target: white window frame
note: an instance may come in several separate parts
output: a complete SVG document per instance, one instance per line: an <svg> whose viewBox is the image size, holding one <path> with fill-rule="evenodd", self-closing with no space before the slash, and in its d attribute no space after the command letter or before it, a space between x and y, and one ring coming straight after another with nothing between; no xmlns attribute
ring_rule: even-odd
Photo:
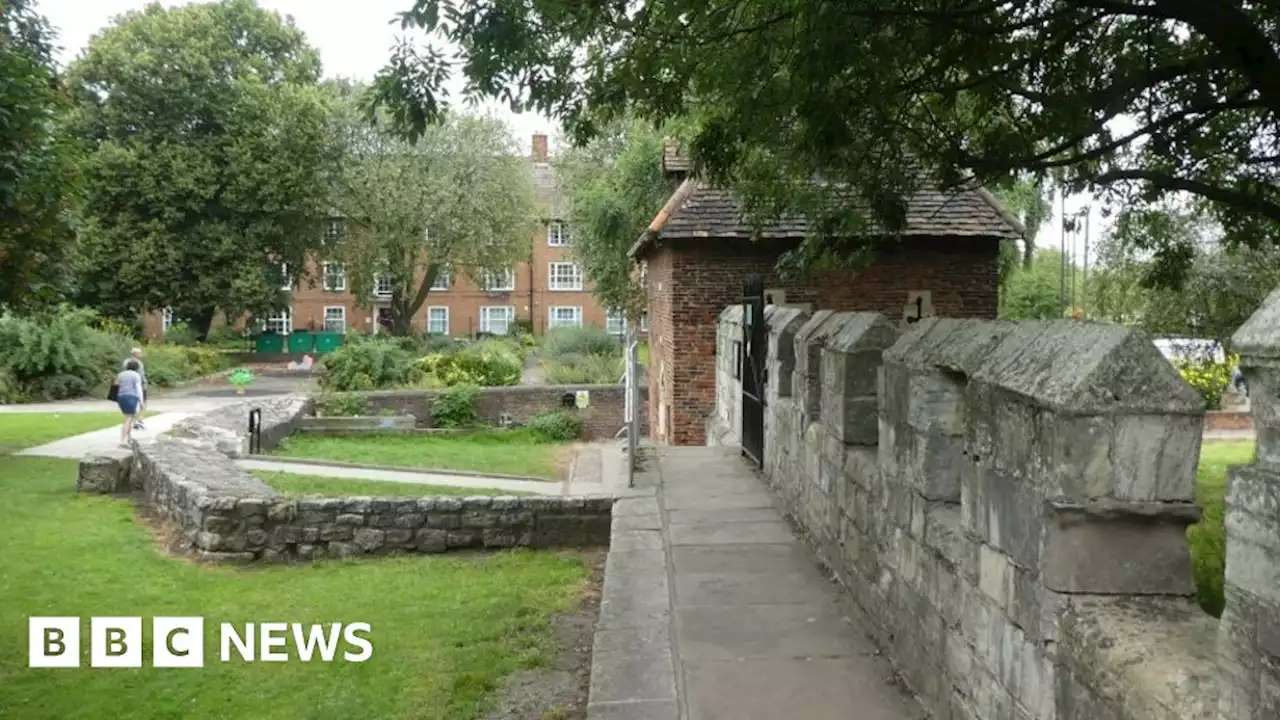
<svg viewBox="0 0 1280 720"><path fill-rule="evenodd" d="M374 278L374 285L373 294L375 297L384 299L392 297L393 291L392 279L389 273L377 273Z"/></svg>
<svg viewBox="0 0 1280 720"><path fill-rule="evenodd" d="M293 326L293 316L292 307L269 314L263 321L263 331L268 332L274 331L284 335L288 335L292 334ZM273 330L273 325L279 327L279 330Z"/></svg>
<svg viewBox="0 0 1280 720"><path fill-rule="evenodd" d="M583 327L583 308L580 306L550 306L548 310L548 328L565 327ZM575 319L573 322L561 322L557 317L558 311L567 310L571 311Z"/></svg>
<svg viewBox="0 0 1280 720"><path fill-rule="evenodd" d="M606 331L615 335L621 335L626 333L627 323L625 315L619 311L609 311L606 316Z"/></svg>
<svg viewBox="0 0 1280 720"><path fill-rule="evenodd" d="M583 291L584 279L582 268L577 263L569 262L549 262L548 267L548 290L553 291L561 291L566 292ZM569 273L558 273L556 269L570 268Z"/></svg>
<svg viewBox="0 0 1280 720"><path fill-rule="evenodd" d="M515 320L515 310L514 306L482 306L480 309L480 332L484 332L492 334L505 335L510 333L511 327ZM504 311L505 316L505 324L503 332L499 333L491 329L492 323L490 316L492 312L498 310Z"/></svg>
<svg viewBox="0 0 1280 720"><path fill-rule="evenodd" d="M283 279L283 282L280 289L284 291L293 291L293 285L291 277L290 279L287 263L280 263L279 266L281 275Z"/></svg>
<svg viewBox="0 0 1280 720"><path fill-rule="evenodd" d="M496 278L494 276L498 273L485 273L484 280L482 283L483 289L488 292L511 292L515 290L516 278L514 269L508 268L503 271L504 276ZM491 282L496 279L502 281L496 285Z"/></svg>
<svg viewBox="0 0 1280 720"><path fill-rule="evenodd" d="M450 308L447 306L429 306L427 309L427 333L429 334L449 336L450 332ZM443 311L443 330L438 331L432 330L432 314L438 311Z"/></svg>
<svg viewBox="0 0 1280 720"><path fill-rule="evenodd" d="M571 243L571 238L566 225L563 221L553 221L548 224L547 233L548 247L568 247Z"/></svg>
<svg viewBox="0 0 1280 720"><path fill-rule="evenodd" d="M324 262L322 265L322 281L323 289L327 292L345 292L347 288L347 277L345 267L343 263L335 262ZM336 275L338 282L330 285L330 278L331 268L337 267L337 270L332 274Z"/></svg>
<svg viewBox="0 0 1280 720"><path fill-rule="evenodd" d="M431 291L447 291L451 289L451 274L450 269L447 265L441 267L433 283L429 289Z"/></svg>
<svg viewBox="0 0 1280 720"><path fill-rule="evenodd" d="M167 333L174 325L174 319L173 312L171 307L166 307L161 310L162 334Z"/></svg>
<svg viewBox="0 0 1280 720"><path fill-rule="evenodd" d="M324 332L339 332L346 334L348 325L347 322L347 307L341 306L325 306L323 309L323 326ZM341 321L342 325L340 330L331 330L329 326L330 319L329 315L331 310L337 310L341 311Z"/></svg>
<svg viewBox="0 0 1280 720"><path fill-rule="evenodd" d="M640 321L640 332L649 332L649 317L647 311L646 311L641 314Z"/></svg>
<svg viewBox="0 0 1280 720"><path fill-rule="evenodd" d="M340 218L332 218L327 221L322 236L322 247L331 247L341 241L345 234L345 220Z"/></svg>

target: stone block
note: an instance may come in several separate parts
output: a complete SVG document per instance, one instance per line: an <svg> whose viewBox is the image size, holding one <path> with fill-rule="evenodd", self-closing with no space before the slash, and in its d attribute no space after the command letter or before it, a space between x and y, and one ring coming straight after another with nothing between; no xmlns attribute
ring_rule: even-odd
<svg viewBox="0 0 1280 720"><path fill-rule="evenodd" d="M415 546L418 551L426 553L434 553L443 552L447 549L449 532L445 529L425 528L419 530L415 533L414 540Z"/></svg>
<svg viewBox="0 0 1280 720"><path fill-rule="evenodd" d="M1148 501L1192 502L1195 498L1195 486L1202 434L1203 418L1195 416L1149 416L1117 417L1115 442L1112 449L1115 478L1114 496L1121 500Z"/></svg>
<svg viewBox="0 0 1280 720"><path fill-rule="evenodd" d="M919 432L958 436L963 435L965 428L966 411L965 406L965 392L967 381L961 373L934 370L909 372L907 376L907 407L906 422Z"/></svg>
<svg viewBox="0 0 1280 720"><path fill-rule="evenodd" d="M1188 595L1195 591L1186 534L1187 526L1199 520L1199 509L1189 505L1132 504L1124 505L1079 505L1052 502L1052 515L1048 524L1042 575L1046 587L1057 592L1072 593L1145 595Z"/></svg>
<svg viewBox="0 0 1280 720"><path fill-rule="evenodd" d="M910 440L910 462L906 469L905 480L927 499L936 501L959 502L962 470L966 461L963 438L956 436L916 432Z"/></svg>
<svg viewBox="0 0 1280 720"><path fill-rule="evenodd" d="M856 397L825 394L821 401L821 421L828 431L846 445L874 445L878 442L879 432L879 422L876 399L872 397Z"/></svg>
<svg viewBox="0 0 1280 720"><path fill-rule="evenodd" d="M131 450L120 449L85 457L79 463L76 488L78 492L105 494L127 492L130 488L130 475L133 464L133 454Z"/></svg>
<svg viewBox="0 0 1280 720"><path fill-rule="evenodd" d="M1115 425L1113 418L1105 416L1065 416L1045 413L1040 416L1036 437L1036 450L1032 472L1035 481L1045 487L1050 495L1074 501L1084 501L1114 496L1116 491L1112 454Z"/></svg>
<svg viewBox="0 0 1280 720"><path fill-rule="evenodd" d="M336 516L335 520L335 524L345 526L359 527L365 525L365 516L353 513L343 513Z"/></svg>
<svg viewBox="0 0 1280 720"><path fill-rule="evenodd" d="M1015 569L1008 556L984 543L979 545L979 589L998 608L1004 610L1008 608L1013 591L1013 577Z"/></svg>
<svg viewBox="0 0 1280 720"><path fill-rule="evenodd" d="M461 526L461 513L434 512L426 517L426 526L430 528L443 529L455 529Z"/></svg>
<svg viewBox="0 0 1280 720"><path fill-rule="evenodd" d="M1028 568L1039 567L1043 544L1046 509L1038 489L1028 483L989 468L979 467L964 479L973 486L964 490L962 499L966 530L1012 557L1018 565Z"/></svg>

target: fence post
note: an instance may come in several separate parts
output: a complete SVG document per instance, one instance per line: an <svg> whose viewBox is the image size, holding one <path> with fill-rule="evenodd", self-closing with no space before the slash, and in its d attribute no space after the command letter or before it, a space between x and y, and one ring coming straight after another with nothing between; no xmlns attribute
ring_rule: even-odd
<svg viewBox="0 0 1280 720"><path fill-rule="evenodd" d="M249 451L251 455L261 454L261 412L260 408L253 408L249 414L249 425L250 447Z"/></svg>

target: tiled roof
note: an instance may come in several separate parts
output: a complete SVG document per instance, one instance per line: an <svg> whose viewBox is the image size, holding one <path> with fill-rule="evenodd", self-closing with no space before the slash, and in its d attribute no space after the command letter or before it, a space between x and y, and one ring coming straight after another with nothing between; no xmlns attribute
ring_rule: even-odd
<svg viewBox="0 0 1280 720"><path fill-rule="evenodd" d="M908 203L906 223L901 235L921 237L985 237L1007 239L1020 238L1024 232L1021 223L1004 209L991 194L980 188L963 188L948 192L925 187L917 190ZM743 215L742 206L730 192L691 178L687 183L682 201L668 211L666 218L658 219L632 249L633 256L642 251L647 244L656 239L695 239L699 238L750 239L758 236ZM808 234L808 222L801 216L783 216L764 225L758 237L774 239L801 239ZM867 234L878 234L873 222Z"/></svg>

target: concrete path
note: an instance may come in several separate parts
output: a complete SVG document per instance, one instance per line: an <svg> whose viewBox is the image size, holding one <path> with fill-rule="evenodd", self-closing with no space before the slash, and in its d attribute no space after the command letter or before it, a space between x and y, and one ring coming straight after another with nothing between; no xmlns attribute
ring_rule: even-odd
<svg viewBox="0 0 1280 720"><path fill-rule="evenodd" d="M270 471L338 478L384 481L390 483L441 485L482 489L493 489L556 496L564 493L564 484L557 482L524 481L468 475L456 475L440 473L415 472L411 470L397 471L293 462L257 457L235 461L237 465L244 470Z"/></svg>
<svg viewBox="0 0 1280 720"><path fill-rule="evenodd" d="M861 630L850 625L840 612L836 589L820 572L810 554L776 510L771 494L736 454L717 448L660 448L657 461L636 476L636 488L615 505L613 530L594 649L588 720L740 720L905 720L920 717L919 707L892 683L890 670Z"/></svg>
<svg viewBox="0 0 1280 720"><path fill-rule="evenodd" d="M120 448L120 425L114 425L109 428L90 432L58 440L47 444L29 448L19 451L18 455L81 459L86 456L109 452ZM145 430L133 430L134 439L144 442L168 430L191 414L170 412L152 416L144 419ZM111 408L118 410L112 403Z"/></svg>

